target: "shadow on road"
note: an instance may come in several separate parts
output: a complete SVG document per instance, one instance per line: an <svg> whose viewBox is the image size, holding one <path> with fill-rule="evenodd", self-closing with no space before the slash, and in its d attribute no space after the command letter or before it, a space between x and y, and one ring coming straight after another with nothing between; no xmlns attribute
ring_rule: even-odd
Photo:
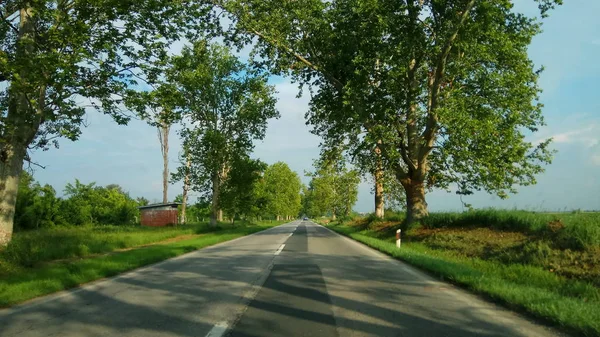
<svg viewBox="0 0 600 337"><path fill-rule="evenodd" d="M291 249L283 252L280 260L276 260L271 274L232 333L236 336L305 335L309 327L317 327L321 332L312 335L325 337L334 335L381 336L527 336L515 326L510 326L482 317L479 307L452 300L443 288L437 288L397 269L388 261L352 251L337 235L321 229L300 231L290 238L294 240L296 248L308 240L307 249ZM240 294L259 279L273 257L271 252L256 252L262 238L283 233L277 230L255 234L256 240L245 239L233 246L223 246L206 249L200 254L194 254L145 269L132 275L115 279L105 286L92 290L84 288L74 293L69 300L56 300L0 317L0 336L50 334L62 335L59 327L71 327L86 336L137 333L176 336L197 336L210 330L218 316L235 315L240 305ZM330 242L326 250L336 250L335 254L309 252L313 241ZM286 323L297 328L290 330L285 328Z"/></svg>

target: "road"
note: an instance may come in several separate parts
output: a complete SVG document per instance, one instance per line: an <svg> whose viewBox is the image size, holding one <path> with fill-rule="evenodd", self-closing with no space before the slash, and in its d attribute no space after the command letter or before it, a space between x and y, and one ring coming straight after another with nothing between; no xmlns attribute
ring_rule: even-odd
<svg viewBox="0 0 600 337"><path fill-rule="evenodd" d="M86 285L78 289L45 297L23 305L0 311L0 336L32 337L37 336L237 336L461 336L560 336L555 332L452 286L435 280L415 269L320 226L306 221L297 221L222 244L210 247L109 279Z"/></svg>

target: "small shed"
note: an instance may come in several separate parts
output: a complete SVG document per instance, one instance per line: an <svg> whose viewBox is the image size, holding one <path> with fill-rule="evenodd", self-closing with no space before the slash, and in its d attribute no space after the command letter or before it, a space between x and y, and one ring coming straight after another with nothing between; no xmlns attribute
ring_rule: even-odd
<svg viewBox="0 0 600 337"><path fill-rule="evenodd" d="M146 226L151 226L155 227L166 226L170 224L178 224L178 208L177 208L180 203L166 203L154 204L143 206L137 207L140 211L141 219L141 225Z"/></svg>

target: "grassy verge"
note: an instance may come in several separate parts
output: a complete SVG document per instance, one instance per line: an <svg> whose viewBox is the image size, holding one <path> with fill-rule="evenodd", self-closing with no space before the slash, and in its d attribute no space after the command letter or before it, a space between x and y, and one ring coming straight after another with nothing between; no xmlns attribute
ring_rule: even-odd
<svg viewBox="0 0 600 337"><path fill-rule="evenodd" d="M373 228L363 225L341 224L331 223L328 227L387 254L421 268L440 278L462 286L489 297L514 309L520 310L574 332L578 335L593 336L600 336L600 289L589 282L568 278L540 266L495 259L488 259L465 253L459 249L454 250L433 244L427 240L417 241L419 233L415 234L414 241L410 242L403 241L402 249L397 249L391 235L381 235L392 231L388 229L395 226ZM441 236L435 233L431 236ZM407 239L411 240L410 234Z"/></svg>
<svg viewBox="0 0 600 337"><path fill-rule="evenodd" d="M0 307L7 307L33 298L80 285L84 283L111 276L133 269L160 261L215 244L233 239L269 228L283 222L263 222L258 224L244 224L222 228L199 234L191 239L157 244L99 256L84 255L79 259L66 261L48 262L27 267L20 267L5 269L0 280ZM192 226L193 228L175 230L163 229L141 229L141 238L135 238L134 231L128 233L132 236L131 240L119 241L129 244L137 243L146 244L186 234L201 232L208 229L204 226ZM90 241L83 236L82 242L91 242L95 240L101 240L102 235L96 235L94 240ZM104 237L105 241L113 243L111 233ZM122 245L107 244L103 247L121 247ZM56 244L61 244L57 239ZM103 252L110 251L106 248ZM65 258L64 254L59 258Z"/></svg>

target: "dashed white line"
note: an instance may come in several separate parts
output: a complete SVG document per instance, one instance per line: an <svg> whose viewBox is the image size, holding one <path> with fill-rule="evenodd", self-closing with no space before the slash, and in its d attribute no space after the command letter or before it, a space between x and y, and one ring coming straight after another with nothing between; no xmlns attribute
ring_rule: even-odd
<svg viewBox="0 0 600 337"><path fill-rule="evenodd" d="M291 232L293 233L290 233L288 237L290 237L295 233Z"/></svg>
<svg viewBox="0 0 600 337"><path fill-rule="evenodd" d="M223 321L218 323L210 330L206 336L207 337L219 337L223 336L226 331L228 327L228 326L227 322Z"/></svg>
<svg viewBox="0 0 600 337"><path fill-rule="evenodd" d="M279 248L275 253L274 255L279 255L284 248L285 246L285 244L282 244Z"/></svg>

